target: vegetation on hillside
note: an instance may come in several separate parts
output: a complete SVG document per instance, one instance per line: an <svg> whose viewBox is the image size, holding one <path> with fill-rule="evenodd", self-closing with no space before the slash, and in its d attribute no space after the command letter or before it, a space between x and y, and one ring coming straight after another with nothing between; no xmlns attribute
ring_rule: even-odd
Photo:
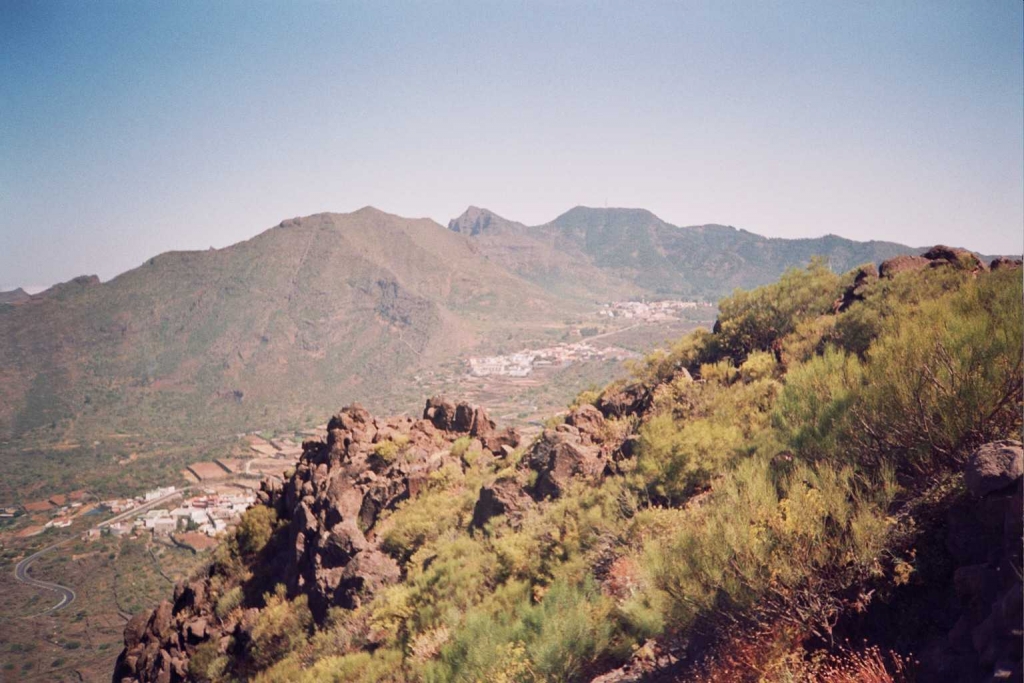
<svg viewBox="0 0 1024 683"><path fill-rule="evenodd" d="M853 281L815 262L764 287L725 298L715 332L697 331L636 365L632 382L645 407L609 421L605 428L634 444L598 484L579 482L513 520L497 516L480 529L470 526L478 490L498 479L532 483L516 457L447 470L385 520L385 550L400 563L403 578L353 610L333 609L324 624L312 625L306 605L268 590L244 665L211 651L192 660L190 671L201 680L226 681L249 675L259 681L466 682L574 681L651 653L657 641L695 645L740 632L785 634L768 643L792 642L757 654L759 667L767 680L843 680L836 671L874 670L880 681L903 670L901 653L856 652L846 661L793 655L793 642L832 643L843 617L902 590L922 568L915 517L922 500L944 496L973 447L995 439L1020 437L1022 400L1022 288L1020 270L976 272L946 266L869 282L861 299L838 313L836 303ZM249 569L245 560L271 539L275 521L253 510L236 539L222 551L224 595Z"/></svg>

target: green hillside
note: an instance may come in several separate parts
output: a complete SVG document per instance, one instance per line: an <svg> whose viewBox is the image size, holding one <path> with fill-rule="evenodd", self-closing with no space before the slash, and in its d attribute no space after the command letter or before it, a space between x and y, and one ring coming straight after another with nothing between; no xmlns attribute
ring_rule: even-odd
<svg viewBox="0 0 1024 683"><path fill-rule="evenodd" d="M288 482L265 482L261 498L203 571L176 589L173 598L129 622L115 677L133 681L328 681L370 683L713 681L744 683L803 681L822 683L1011 680L1021 672L1022 416L1024 305L1019 261L989 269L969 253L936 248L901 272L868 267L837 276L820 259L763 287L722 299L715 331L700 330L649 356L628 379L582 395L531 443L495 426L479 408L431 398L420 418L375 418L357 405L332 417L326 441L310 442Z"/></svg>
<svg viewBox="0 0 1024 683"><path fill-rule="evenodd" d="M566 304L499 268L485 266L469 241L428 220L408 220L369 208L348 215L324 214L287 221L247 241L219 250L165 253L105 284L86 277L58 286L17 306L0 306L0 437L23 437L50 431L143 430L153 439L215 429L233 432L255 425L294 425L309 421L343 403L357 399L379 407L402 408L407 397L393 392L392 381L407 370L457 356L493 330L559 317Z"/></svg>

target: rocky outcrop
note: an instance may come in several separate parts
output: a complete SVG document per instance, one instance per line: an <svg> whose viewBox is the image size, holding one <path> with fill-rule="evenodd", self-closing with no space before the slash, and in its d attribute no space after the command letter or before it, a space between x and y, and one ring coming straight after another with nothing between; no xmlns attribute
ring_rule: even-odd
<svg viewBox="0 0 1024 683"><path fill-rule="evenodd" d="M293 475L285 482L263 481L258 503L275 510L279 528L259 556L251 559L253 577L239 587L247 595L257 596L281 583L290 597L305 595L315 619L322 622L331 607L355 608L371 597L378 589L400 579L400 565L382 550L376 533L381 514L427 487L430 474L446 466L465 467L462 460L451 455L451 444L460 437L473 437L478 457L502 458L519 445L520 437L514 430L499 430L483 409L434 397L427 402L422 418L377 419L358 405L349 406L329 420L326 440L306 442ZM114 680L171 683L188 680L188 662L198 646L215 641L222 652L243 647L259 615L257 597L252 605L245 603L218 616L215 606L226 590L224 577L212 573L178 585L172 602L165 601L149 614L134 617L125 628L125 648L119 659ZM494 514L513 514L526 506L496 483L489 509Z"/></svg>
<svg viewBox="0 0 1024 683"><path fill-rule="evenodd" d="M838 313L847 310L853 303L864 300L865 294L871 283L878 280L879 276L879 270L872 264L867 264L855 269L853 283L845 289L842 297L835 303L834 310Z"/></svg>
<svg viewBox="0 0 1024 683"><path fill-rule="evenodd" d="M953 586L959 618L947 634L928 645L920 655L919 679L941 683L1010 680L1020 681L1024 675L1022 664L1024 629L1024 584L1021 579L1022 541L1024 534L1024 481L1022 465L1023 450L1020 441L1002 441L983 445L971 455L965 473L965 482L970 498L964 506L950 511L946 547L954 565Z"/></svg>
<svg viewBox="0 0 1024 683"><path fill-rule="evenodd" d="M974 273L988 270L988 266L973 253L965 249L950 247L943 245L936 245L919 256L903 255L883 261L879 268L880 278L891 278L900 273L921 271L926 268L949 267Z"/></svg>
<svg viewBox="0 0 1024 683"><path fill-rule="evenodd" d="M900 273L907 272L914 272L922 270L930 266L930 261L922 256L902 255L883 261L879 267L880 278L891 278Z"/></svg>
<svg viewBox="0 0 1024 683"><path fill-rule="evenodd" d="M603 475L621 441L607 436L606 421L600 410L591 405L584 405L570 412L563 424L544 430L525 455L520 465L536 471L536 480L528 491L535 500L560 496L573 479L595 481Z"/></svg>
<svg viewBox="0 0 1024 683"><path fill-rule="evenodd" d="M644 386L640 384L631 384L623 387L615 387L607 390L597 399L596 408L606 418L619 418L644 412L650 406L650 397Z"/></svg>
<svg viewBox="0 0 1024 683"><path fill-rule="evenodd" d="M514 527L518 526L526 512L533 507L534 502L530 496L525 493L522 486L516 479L504 478L481 488L478 499L475 505L471 524L475 528L483 528L493 517L504 516Z"/></svg>
<svg viewBox="0 0 1024 683"><path fill-rule="evenodd" d="M944 245L936 245L922 255L933 263L929 264L934 267L947 264L955 268L974 272L983 270L987 270L987 266L974 254L966 249L949 247Z"/></svg>
<svg viewBox="0 0 1024 683"><path fill-rule="evenodd" d="M1024 474L1024 450L1018 441L1000 441L983 445L974 452L970 458L965 473L965 483L970 493L979 498L1009 487Z"/></svg>
<svg viewBox="0 0 1024 683"><path fill-rule="evenodd" d="M994 271L996 270L1022 268L1024 265L1024 260L1020 259L1013 259L1002 257L997 257L991 261L989 268Z"/></svg>

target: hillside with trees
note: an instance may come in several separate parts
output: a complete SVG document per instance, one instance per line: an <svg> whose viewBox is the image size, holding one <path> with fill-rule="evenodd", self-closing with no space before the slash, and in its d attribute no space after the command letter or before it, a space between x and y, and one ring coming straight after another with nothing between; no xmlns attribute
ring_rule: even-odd
<svg viewBox="0 0 1024 683"><path fill-rule="evenodd" d="M420 418L376 418L354 405L330 419L327 440L306 442L299 465L283 485L265 482L260 500L205 570L176 588L173 597L129 622L115 680L424 682L475 681L983 681L1021 676L1022 415L1024 296L1019 262L998 260L990 267L966 251L937 248L837 275L820 260L786 272L775 282L723 298L715 329L695 332L637 362L631 377L579 398L532 442L498 426L479 408L431 398Z"/></svg>

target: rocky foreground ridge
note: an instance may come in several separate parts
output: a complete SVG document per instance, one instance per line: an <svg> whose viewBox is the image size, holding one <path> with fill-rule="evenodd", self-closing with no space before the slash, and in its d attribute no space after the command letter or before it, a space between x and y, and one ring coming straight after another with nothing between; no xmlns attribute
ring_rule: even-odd
<svg viewBox="0 0 1024 683"><path fill-rule="evenodd" d="M332 606L350 610L370 598L378 588L400 579L400 565L382 550L377 526L382 514L418 492L443 467L464 467L467 458L497 460L509 458L522 441L516 429L499 429L482 408L435 398L428 400L421 418L375 418L358 405L346 407L329 421L326 441L307 441L294 473L287 482L263 481L258 503L274 509L281 526L258 563L270 571L253 577L244 591L255 594L283 583L289 596L305 595L315 619L322 623ZM627 415L638 410L644 399L628 388L603 398L599 409L587 404L570 412L564 423L542 432L515 466L514 474L481 488L472 523L479 528L497 514L515 520L518 514L542 499L556 497L573 478L597 479L616 468L616 462L630 452L632 441L608 432L604 415ZM133 618L125 628L125 648L119 658L114 680L166 683L189 680L189 661L201 644L215 641L223 654L243 649L260 609L248 608L217 616L216 604L224 592L212 571L176 586L173 599ZM453 443L469 438L462 455L453 455ZM394 452L381 444L400 444L401 454Z"/></svg>
<svg viewBox="0 0 1024 683"><path fill-rule="evenodd" d="M228 656L245 678L244 659L260 614L261 597L281 586L289 600L306 600L314 621L324 625L337 610L347 611L367 603L380 588L402 580L403 567L383 543L389 513L453 469L465 471L474 463L490 461L496 476L477 490L470 526L478 530L499 515L515 527L531 509L563 495L572 483L628 473L638 449L637 424L651 408L660 387L638 383L610 386L592 403L574 407L559 424L547 428L527 445L515 429L499 429L482 408L438 398L428 400L420 418L376 418L357 405L346 407L329 421L327 440L306 442L295 471L285 483L264 481L258 508L273 512L274 528L269 541L243 561L237 580L225 581L224 561L217 560L201 575L176 586L173 598L132 619L125 629L125 648L118 659L114 682L191 681L190 661L205 652ZM966 461L963 472L965 492L930 531L945 573L925 580L920 590L925 610L918 615L931 624L914 646L923 681L1003 680L1021 676L1022 603L1021 558L1024 452L1019 441L1000 441L980 446ZM870 282L910 271L947 267L974 273L1021 265L1019 261L984 263L968 252L937 246L921 257L898 257L873 268L860 268L832 307L838 313L861 301ZM677 656L643 658L600 677L601 682L682 680ZM837 626L837 631L879 637L907 606L878 606ZM677 367L664 386L694 381L685 367ZM651 647L681 653L671 640ZM369 628L361 636L372 651L375 636ZM234 590L242 594L225 608L225 598ZM593 568L596 580L606 584L600 567Z"/></svg>

